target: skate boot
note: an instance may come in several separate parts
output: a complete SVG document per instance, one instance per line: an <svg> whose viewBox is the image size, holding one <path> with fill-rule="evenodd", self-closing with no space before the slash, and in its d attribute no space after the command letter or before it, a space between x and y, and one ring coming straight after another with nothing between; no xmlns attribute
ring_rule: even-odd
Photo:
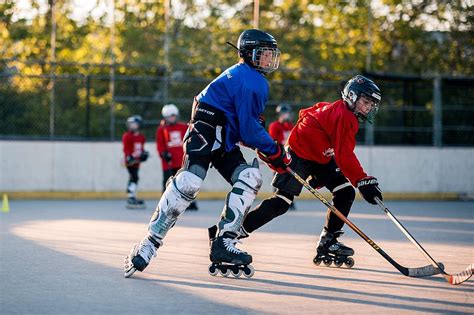
<svg viewBox="0 0 474 315"><path fill-rule="evenodd" d="M326 266L330 266L333 262L335 267L341 267L344 263L348 268L352 268L355 262L353 258L349 256L354 256L354 251L352 248L348 247L341 243L337 240L344 232L341 230L331 233L324 228L321 234L319 242L317 249L317 253L313 260L314 264L318 266L322 263Z"/></svg>
<svg viewBox="0 0 474 315"><path fill-rule="evenodd" d="M250 264L252 261L252 256L235 247L235 244L239 242L237 239L237 233L226 232L221 236L215 237L215 231L214 236L210 241L211 242L210 259L212 263L209 266L209 270L210 275L215 276L220 272L222 276L227 277L231 272L234 277L240 277L243 273L245 277L249 278L253 276L254 272L254 268ZM213 235L212 226L209 230L209 236Z"/></svg>
<svg viewBox="0 0 474 315"><path fill-rule="evenodd" d="M212 246L212 242L217 236L218 229L217 225L214 225L208 228L209 242L209 246ZM238 240L243 239L249 237L249 233L245 230L243 226L241 226L241 228L239 230L239 234L237 238Z"/></svg>
<svg viewBox="0 0 474 315"><path fill-rule="evenodd" d="M136 198L134 197L129 197L127 200L127 208L130 209L144 209L145 207L144 201Z"/></svg>
<svg viewBox="0 0 474 315"><path fill-rule="evenodd" d="M147 267L152 257L156 257L156 251L161 245L160 243L148 236L147 236L138 244L134 245L129 255L125 259L124 273L124 277L127 278L131 277L137 270L141 272Z"/></svg>

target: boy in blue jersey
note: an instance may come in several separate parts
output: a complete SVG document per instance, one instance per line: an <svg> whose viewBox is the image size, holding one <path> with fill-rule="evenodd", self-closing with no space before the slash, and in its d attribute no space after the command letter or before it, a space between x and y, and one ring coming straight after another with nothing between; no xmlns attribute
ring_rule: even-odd
<svg viewBox="0 0 474 315"><path fill-rule="evenodd" d="M143 271L156 254L156 250L163 244L163 239L168 231L175 223L178 217L197 196L208 169L212 165L232 186L232 190L228 193L220 220L217 225L218 230L211 244L210 257L212 264L209 271L213 275L217 275L216 266L224 276L232 272L239 277L243 270L246 276L252 276L253 270L249 265L252 261L252 256L235 247L241 230L241 225L261 186L262 179L256 158L251 165L247 164L237 143L241 142L245 145L256 149L259 156L274 170L283 172L290 161L282 145L273 141L266 131L260 121L268 96L269 88L265 76L278 68L280 53L274 36L259 30L251 29L245 31L240 35L237 47L240 59L239 63L227 69L195 97L192 115L184 142L185 155L181 169L168 183L149 224L148 233L140 243L135 245L125 262L124 277L130 277L136 270ZM227 268L222 263L231 264L232 268Z"/></svg>

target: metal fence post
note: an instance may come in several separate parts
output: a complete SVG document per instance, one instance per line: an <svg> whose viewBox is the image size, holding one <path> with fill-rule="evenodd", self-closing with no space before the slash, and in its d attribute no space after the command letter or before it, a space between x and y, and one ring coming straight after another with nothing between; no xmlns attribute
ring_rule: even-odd
<svg viewBox="0 0 474 315"><path fill-rule="evenodd" d="M442 85L442 81L440 76L436 76L433 80L433 145L438 147L442 146L442 90L441 92Z"/></svg>
<svg viewBox="0 0 474 315"><path fill-rule="evenodd" d="M115 137L115 89L115 55L114 51L115 47L115 0L112 0L111 17L111 24L110 43L111 63L109 76L110 106L110 140L113 141Z"/></svg>
<svg viewBox="0 0 474 315"><path fill-rule="evenodd" d="M56 27L55 4L55 0L52 0L50 5L51 15L51 30L50 41L51 45L50 52L51 56L50 57L51 61L50 76L50 102L49 133L50 139L53 139L55 135L55 85L55 66L56 58L55 60L56 38Z"/></svg>
<svg viewBox="0 0 474 315"><path fill-rule="evenodd" d="M164 66L165 66L163 82L163 92L162 94L163 102L165 105L168 101L169 93L169 85L170 63L169 57L170 47L170 36L169 32L170 24L170 14L171 4L170 0L165 0L164 3L165 32L164 37L164 44L163 42L164 50Z"/></svg>
<svg viewBox="0 0 474 315"><path fill-rule="evenodd" d="M90 76L88 73L86 76L86 83L85 81L86 87L86 100L85 119L85 134L86 138L89 138L90 136Z"/></svg>
<svg viewBox="0 0 474 315"><path fill-rule="evenodd" d="M365 129L365 144L368 145L374 145L374 125L366 121L364 125Z"/></svg>
<svg viewBox="0 0 474 315"><path fill-rule="evenodd" d="M365 69L366 73L371 71L372 57L372 42L373 38L372 33L372 22L373 18L372 9L372 0L366 0L365 5L366 3L367 9L367 51ZM364 125L365 129L365 145L374 145L374 128L373 124L369 123L366 121Z"/></svg>

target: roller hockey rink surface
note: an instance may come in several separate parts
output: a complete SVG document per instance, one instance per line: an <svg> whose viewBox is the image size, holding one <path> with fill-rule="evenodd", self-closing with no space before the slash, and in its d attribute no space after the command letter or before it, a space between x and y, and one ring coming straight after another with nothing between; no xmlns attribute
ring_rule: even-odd
<svg viewBox="0 0 474 315"><path fill-rule="evenodd" d="M217 222L224 201L198 201L199 212L185 212L176 225L169 233L157 256L143 273L138 272L130 279L123 278L123 260L133 245L143 237L156 200L147 200L147 210L126 210L124 201L20 201L10 200L10 213L0 213L0 314L253 314L382 313L474 313L474 278L458 286L449 285L440 275L423 278L409 278L402 275L367 244L348 228L341 241L355 249L355 265L352 269L316 266L312 263L317 239L325 218L325 210L319 201L296 201L297 211L287 213L253 234L238 246L253 255L255 274L251 279L216 276L209 276L207 268L209 264L207 227ZM474 261L474 202L386 202L387 206L435 259L444 263L447 272L459 272ZM428 264L424 257L404 236L378 207L361 202L356 202L349 218L393 258L405 267L420 267Z"/></svg>

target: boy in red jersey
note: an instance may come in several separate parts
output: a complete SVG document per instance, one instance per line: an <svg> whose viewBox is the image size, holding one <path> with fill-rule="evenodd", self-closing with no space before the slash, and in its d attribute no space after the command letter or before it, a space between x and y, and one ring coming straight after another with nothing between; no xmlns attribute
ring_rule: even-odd
<svg viewBox="0 0 474 315"><path fill-rule="evenodd" d="M181 168L184 154L183 145L183 139L187 131L188 125L179 121L179 109L173 104L168 104L163 106L162 111L162 115L163 119L156 131L156 144L158 153L162 160L163 180L162 191L164 192L166 188L166 184L169 178L176 175L177 171ZM189 206L186 210L198 210L195 200Z"/></svg>
<svg viewBox="0 0 474 315"><path fill-rule="evenodd" d="M144 208L145 206L143 200L139 200L136 198L137 184L139 179L138 174L140 163L146 161L148 157L148 152L144 150L145 136L140 131L142 120L141 116L136 115L128 118L127 121L127 129L129 130L122 135L123 150L125 157L125 164L129 173L129 181L127 187L127 208Z"/></svg>
<svg viewBox="0 0 474 315"><path fill-rule="evenodd" d="M372 124L377 111L381 96L380 90L374 82L358 74L346 84L342 93L342 99L333 103L321 102L300 111L298 122L291 132L287 144L293 160L289 166L304 179L311 177L310 184L316 188L326 187L333 195L333 205L347 217L356 194L353 186L358 188L363 198L371 204L376 204L375 198L383 199L378 184L377 179L366 174L354 152L355 144L355 138L360 122L367 120ZM287 211L295 196L299 195L303 186L289 173L275 174L272 184L277 189L274 196L265 200L246 216L243 225L245 232L250 233ZM328 210L325 225L320 237L314 262L318 265L322 262L326 265L333 263L339 267L344 263L350 267L355 263L349 256L355 255L353 249L344 245L337 240L343 233L342 228L344 224L338 217Z"/></svg>
<svg viewBox="0 0 474 315"><path fill-rule="evenodd" d="M292 117L292 110L290 105L286 104L281 104L276 107L276 112L278 116L278 119L269 124L269 134L274 140L283 145L285 145L291 130L294 126L291 121Z"/></svg>

